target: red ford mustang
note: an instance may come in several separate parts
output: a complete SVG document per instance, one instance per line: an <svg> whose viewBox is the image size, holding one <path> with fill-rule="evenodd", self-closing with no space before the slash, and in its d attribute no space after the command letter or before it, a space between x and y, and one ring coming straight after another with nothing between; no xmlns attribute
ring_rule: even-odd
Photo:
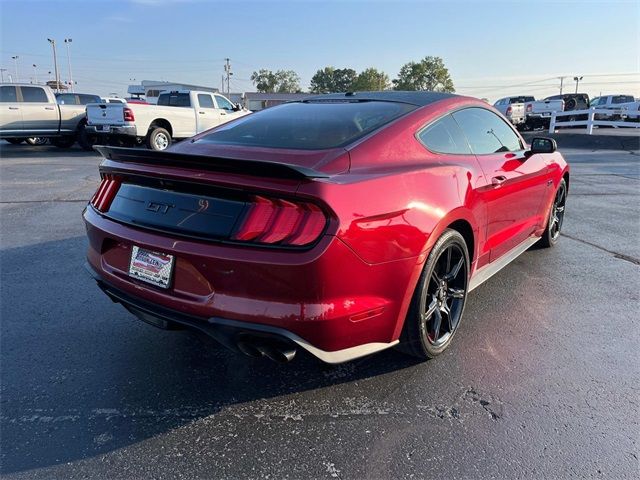
<svg viewBox="0 0 640 480"><path fill-rule="evenodd" d="M105 158L100 167L102 182L84 213L89 241L87 266L103 291L144 321L163 328L193 327L205 331L233 350L281 361L290 361L301 348L326 362L340 363L394 346L422 358L432 358L447 348L460 325L468 293L537 242L549 248L559 239L569 182L569 168L551 139L535 138L529 148L514 128L496 111L480 100L448 94L425 92L360 92L326 95L267 109L203 133L164 152L98 147Z"/></svg>

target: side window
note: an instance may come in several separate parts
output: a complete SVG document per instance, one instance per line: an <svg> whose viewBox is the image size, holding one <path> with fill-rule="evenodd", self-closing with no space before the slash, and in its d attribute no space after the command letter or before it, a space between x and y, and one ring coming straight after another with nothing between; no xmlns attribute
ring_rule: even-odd
<svg viewBox="0 0 640 480"><path fill-rule="evenodd" d="M101 103L101 101L100 97L94 95L80 94L78 96L80 104L82 105L86 105L92 103Z"/></svg>
<svg viewBox="0 0 640 480"><path fill-rule="evenodd" d="M491 111L481 108L473 107L454 112L452 115L462 130L469 142L472 151L476 154L488 154L500 152L517 151L522 149L520 139L507 123Z"/></svg>
<svg viewBox="0 0 640 480"><path fill-rule="evenodd" d="M0 103L17 103L17 94L16 87L12 86L2 86L0 89Z"/></svg>
<svg viewBox="0 0 640 480"><path fill-rule="evenodd" d="M73 94L61 94L56 97L57 103L61 105L75 105L76 103L76 96ZM24 95L24 90L23 93Z"/></svg>
<svg viewBox="0 0 640 480"><path fill-rule="evenodd" d="M218 105L218 108L226 110L231 111L233 110L233 106L230 101L223 97L218 95L216 95L216 101Z"/></svg>
<svg viewBox="0 0 640 480"><path fill-rule="evenodd" d="M431 151L439 153L458 154L470 154L471 152L468 144L460 128L450 114L428 126L418 133L419 140Z"/></svg>
<svg viewBox="0 0 640 480"><path fill-rule="evenodd" d="M215 108L215 106L212 98L211 95L205 94L198 94L198 102L201 108Z"/></svg>
<svg viewBox="0 0 640 480"><path fill-rule="evenodd" d="M44 89L37 87L20 87L21 89L23 100L24 102L43 103L48 103L48 99Z"/></svg>

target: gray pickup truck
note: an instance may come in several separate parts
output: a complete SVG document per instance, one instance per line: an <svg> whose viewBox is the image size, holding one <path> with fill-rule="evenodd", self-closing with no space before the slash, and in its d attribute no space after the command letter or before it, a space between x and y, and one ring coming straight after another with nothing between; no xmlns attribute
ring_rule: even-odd
<svg viewBox="0 0 640 480"><path fill-rule="evenodd" d="M92 148L85 132L86 118L86 108L84 104L88 101L101 101L98 96L69 93L62 94L57 98L49 87L40 85L12 84L0 84L0 138L5 139L12 143L19 143L28 138L50 138L51 143L61 148L68 148L78 141L81 147L88 149ZM81 98L80 96L94 98Z"/></svg>

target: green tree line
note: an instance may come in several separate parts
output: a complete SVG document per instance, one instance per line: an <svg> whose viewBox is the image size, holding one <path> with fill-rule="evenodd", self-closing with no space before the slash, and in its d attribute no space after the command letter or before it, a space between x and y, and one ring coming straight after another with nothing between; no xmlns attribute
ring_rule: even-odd
<svg viewBox="0 0 640 480"><path fill-rule="evenodd" d="M434 56L427 56L420 61L407 63L401 67L397 77L391 81L386 73L372 67L358 73L352 68L336 68L328 66L317 71L311 79L310 88L310 93L326 93L356 91L409 90L423 90L443 92L455 92L453 82L442 58ZM267 69L262 69L252 74L251 79L259 92L266 93L296 93L301 91L299 74L291 70L279 70L274 72Z"/></svg>

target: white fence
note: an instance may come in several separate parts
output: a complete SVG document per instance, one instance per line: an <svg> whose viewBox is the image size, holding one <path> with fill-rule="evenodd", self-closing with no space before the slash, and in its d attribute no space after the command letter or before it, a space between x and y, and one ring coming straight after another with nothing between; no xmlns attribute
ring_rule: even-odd
<svg viewBox="0 0 640 480"><path fill-rule="evenodd" d="M585 126L587 130L586 134L593 134L593 126L604 126L621 127L640 128L640 111L636 111L624 109L601 109L591 108L586 110L578 110L559 112L552 112L549 128L549 133L554 133L556 128L580 126ZM556 121L558 117L578 117L587 115L587 120ZM596 115L611 117L615 116L620 118L620 120L595 119Z"/></svg>

